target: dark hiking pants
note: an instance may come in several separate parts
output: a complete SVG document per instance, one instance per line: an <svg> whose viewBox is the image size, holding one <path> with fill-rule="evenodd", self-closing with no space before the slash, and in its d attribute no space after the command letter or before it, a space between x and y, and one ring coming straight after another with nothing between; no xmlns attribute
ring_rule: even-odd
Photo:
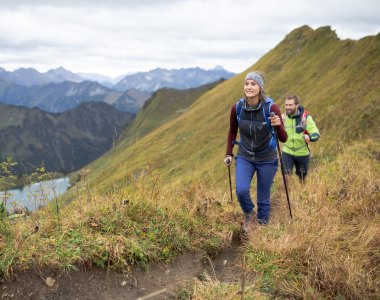
<svg viewBox="0 0 380 300"><path fill-rule="evenodd" d="M292 172L294 165L295 165L296 172L295 172L298 177L303 181L306 178L308 170L309 159L309 155L305 156L294 156L284 152L282 152L282 157L285 173L285 174L289 175L293 173Z"/></svg>

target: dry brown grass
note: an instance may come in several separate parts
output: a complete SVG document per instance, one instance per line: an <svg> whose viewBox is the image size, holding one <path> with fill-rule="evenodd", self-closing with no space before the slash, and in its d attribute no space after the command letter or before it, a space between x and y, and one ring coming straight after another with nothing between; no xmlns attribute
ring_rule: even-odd
<svg viewBox="0 0 380 300"><path fill-rule="evenodd" d="M240 209L236 203L230 204L228 184L211 176L207 182L191 177L166 178L148 165L144 170L131 179L131 184L122 187L116 186L104 195L97 194L94 189L85 182L77 190L77 199L61 210L60 220L49 208L40 210L25 220L2 229L0 243L2 250L1 269L5 276L15 267L27 267L32 264L53 266L68 270L81 265L95 264L116 267L127 270L132 263L146 264L157 261L169 261L183 251L200 249L210 255L214 255L229 243L232 231L239 226ZM291 197L294 219L289 218L280 173L277 174L271 223L266 227L255 227L250 240L244 249L248 270L255 279L254 285L247 281L247 296L263 292L283 298L334 298L340 295L348 299L375 299L379 295L380 277L380 243L379 158L378 143L368 142L346 149L335 161L322 163L313 166L305 186L301 186L296 179L291 182ZM194 299L210 299L216 298L233 299L239 296L240 285L209 281L195 284ZM121 205L127 197L129 201L126 206Z"/></svg>
<svg viewBox="0 0 380 300"><path fill-rule="evenodd" d="M380 200L379 193L380 189L379 168L376 154L378 144L372 143L349 148L332 163L321 165L312 171L305 186L292 182L293 187L291 196L294 219L289 219L284 197L277 193L282 202L274 210L271 226L265 228L258 228L250 240L251 245L247 251L247 255L260 251L264 252L271 262L271 281L275 292L282 296L300 298L316 298L320 297L333 298L340 295L348 299L374 299L380 296ZM252 271L259 268L257 259L251 259Z"/></svg>
<svg viewBox="0 0 380 300"><path fill-rule="evenodd" d="M229 242L233 228L233 206L227 204L228 199L223 191L217 188L217 183L206 185L198 180L185 182L180 179L164 183L157 170L152 170L149 166L128 186L115 188L105 195L98 194L86 180L80 183L75 190L76 200L61 208L59 217L48 205L33 214L17 221L6 220L0 224L0 269L3 276L8 277L18 268L41 267L47 266L65 270L76 269L81 266L89 266L93 264L128 271L132 264L139 264L145 266L158 261L169 262L185 251L203 251L210 255L215 255Z"/></svg>
<svg viewBox="0 0 380 300"><path fill-rule="evenodd" d="M270 299L269 295L264 294L258 291L253 284L246 287L242 298L241 287L239 283L225 283L215 280L209 279L208 281L202 282L197 281L192 292L192 296L191 299L196 300L212 300L216 299L231 300L238 300L242 299L247 300L261 300Z"/></svg>

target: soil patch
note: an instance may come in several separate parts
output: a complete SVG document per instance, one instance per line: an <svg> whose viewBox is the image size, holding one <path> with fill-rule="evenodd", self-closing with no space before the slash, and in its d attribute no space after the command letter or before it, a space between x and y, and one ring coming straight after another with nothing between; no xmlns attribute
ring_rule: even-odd
<svg viewBox="0 0 380 300"><path fill-rule="evenodd" d="M199 254L189 253L182 255L170 265L157 264L146 270L135 268L127 275L110 270L106 270L94 267L88 269L59 274L54 271L45 269L41 270L27 270L16 273L11 280L0 282L0 289L1 299L36 299L40 300L55 299L59 300L68 299L122 299L126 300L133 299L174 299L176 289L187 281L207 272L210 277L223 281L232 282L239 280L239 264L238 259L240 240L234 236L231 241L230 246L226 247L219 255L212 259Z"/></svg>

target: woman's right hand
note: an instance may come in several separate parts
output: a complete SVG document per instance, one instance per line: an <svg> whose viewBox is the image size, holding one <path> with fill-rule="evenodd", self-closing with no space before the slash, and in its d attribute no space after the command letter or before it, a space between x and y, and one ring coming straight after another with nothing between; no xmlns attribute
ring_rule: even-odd
<svg viewBox="0 0 380 300"><path fill-rule="evenodd" d="M232 157L233 156L227 155L224 160L224 163L228 166L230 166L232 163Z"/></svg>
<svg viewBox="0 0 380 300"><path fill-rule="evenodd" d="M280 126L281 124L281 120L279 116L274 114L274 115L269 118L271 123L271 126Z"/></svg>

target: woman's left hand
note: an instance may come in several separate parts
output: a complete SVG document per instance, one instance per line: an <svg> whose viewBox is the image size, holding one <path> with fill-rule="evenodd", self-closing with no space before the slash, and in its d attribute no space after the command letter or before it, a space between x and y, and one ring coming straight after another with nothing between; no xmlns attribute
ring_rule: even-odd
<svg viewBox="0 0 380 300"><path fill-rule="evenodd" d="M281 124L281 120L279 116L275 115L271 117L270 116L271 125L274 126L280 126Z"/></svg>

